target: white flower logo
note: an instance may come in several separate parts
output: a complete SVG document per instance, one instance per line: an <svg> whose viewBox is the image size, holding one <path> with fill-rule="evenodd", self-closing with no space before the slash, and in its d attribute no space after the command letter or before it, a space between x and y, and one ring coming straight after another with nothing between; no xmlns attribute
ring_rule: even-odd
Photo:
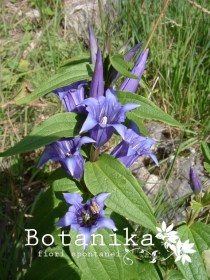
<svg viewBox="0 0 210 280"><path fill-rule="evenodd" d="M165 222L163 220L161 227L156 227L156 228L158 232L156 236L157 239L163 240L163 244L166 249L170 249L176 257L175 262L180 261L181 261L183 265L186 262L191 262L191 259L189 255L195 253L196 251L191 248L195 245L193 243L189 243L189 240L186 240L184 243L179 239L177 231L173 231L173 224L167 227Z"/></svg>

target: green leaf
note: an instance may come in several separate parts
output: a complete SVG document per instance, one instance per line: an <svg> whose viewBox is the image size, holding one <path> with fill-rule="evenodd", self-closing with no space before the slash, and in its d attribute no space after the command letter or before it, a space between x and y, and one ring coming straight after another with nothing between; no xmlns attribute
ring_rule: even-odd
<svg viewBox="0 0 210 280"><path fill-rule="evenodd" d="M85 182L87 186L91 193L95 195L102 192L107 192L111 193L110 198L104 203L115 212L145 227L155 231L156 221L149 201L135 177L131 173L121 162L109 155L102 155L98 161L94 162L90 162L86 163L85 174Z"/></svg>
<svg viewBox="0 0 210 280"><path fill-rule="evenodd" d="M75 65L85 63L89 63L90 61L90 54L82 53L84 54L79 55L64 61L63 65L62 63L60 67L63 67Z"/></svg>
<svg viewBox="0 0 210 280"><path fill-rule="evenodd" d="M61 70L56 74L51 77L38 88L31 94L29 96L16 100L17 104L19 105L27 103L39 98L45 94L50 92L58 88L83 80L90 80L92 75L92 67L90 64L86 63L79 63L81 64L72 65L71 67L67 67L61 68Z"/></svg>
<svg viewBox="0 0 210 280"><path fill-rule="evenodd" d="M202 145L201 146L203 154L208 163L210 164L210 149L207 143L206 142L202 142Z"/></svg>
<svg viewBox="0 0 210 280"><path fill-rule="evenodd" d="M208 277L207 272L205 268L204 261L202 255L204 251L209 249L210 245L210 226L207 225L199 222L194 224L189 228L189 227L185 225L179 228L178 230L180 239L183 242L189 239L191 243L195 243L193 249L197 250L194 254L190 254L191 259L192 263L186 263L183 265L180 261L176 263L183 275L186 280L208 280Z"/></svg>
<svg viewBox="0 0 210 280"><path fill-rule="evenodd" d="M204 206L200 203L194 200L192 200L191 206L192 204L192 209L195 211L200 211L203 207Z"/></svg>
<svg viewBox="0 0 210 280"><path fill-rule="evenodd" d="M183 128L183 125L181 124L159 108L153 103L144 97L139 95L127 92L117 92L118 100L123 104L130 102L142 105L140 107L132 111L127 113L128 118L132 119L133 117L140 120L144 119L161 121L170 125Z"/></svg>
<svg viewBox="0 0 210 280"><path fill-rule="evenodd" d="M160 279L160 277L156 269L154 264L146 263L139 263L139 268L138 266L139 272L140 273L138 274L143 275L143 279L146 280L158 280L162 279L162 276Z"/></svg>
<svg viewBox="0 0 210 280"><path fill-rule="evenodd" d="M124 56L119 54L118 54L116 55L115 55L111 57L110 56L110 61L115 70L116 70L121 74L126 77L134 79L138 79L138 77L132 74L131 73L128 69L128 63L124 60Z"/></svg>
<svg viewBox="0 0 210 280"><path fill-rule="evenodd" d="M54 248L55 249L50 248L50 251L47 252L53 254L58 253L59 255L58 256L52 255L54 256L40 257L39 257L32 262L32 265L30 269L29 269L24 277L24 280L35 280L39 279L44 280L57 280L55 279L64 280L77 280L81 279L79 274L78 269L70 258L65 253L63 249L61 248L56 248L58 247Z"/></svg>
<svg viewBox="0 0 210 280"><path fill-rule="evenodd" d="M210 173L210 164L209 164L205 162L204 163L204 167L207 172Z"/></svg>
<svg viewBox="0 0 210 280"><path fill-rule="evenodd" d="M176 270L172 270L169 272L168 279L169 280L185 280L181 272Z"/></svg>
<svg viewBox="0 0 210 280"><path fill-rule="evenodd" d="M207 274L210 279L210 249L208 250L203 251L202 257L203 257L207 273Z"/></svg>
<svg viewBox="0 0 210 280"><path fill-rule="evenodd" d="M109 230L105 229L100 229L95 233L96 235L101 234L102 238L99 236L95 238L96 245L89 244L89 245L84 252L83 247L75 245L76 237L78 233L75 231L71 230L71 242L70 249L71 255L75 262L82 272L83 276L85 280L117 280L122 279L131 280L136 279L143 280L138 273L138 263L135 259L133 255L129 253L125 256L129 258L132 265L126 265L123 260L123 257L126 255L123 243L119 240L116 242L122 246L108 246L114 243L113 232ZM101 246L101 239L103 239L103 246Z"/></svg>
<svg viewBox="0 0 210 280"><path fill-rule="evenodd" d="M63 137L72 137L78 135L80 128L80 124L84 118L81 116L79 116L74 113L60 113L50 117L40 125L34 129L31 133L16 144L13 147L2 153L0 153L0 157L10 156L12 155L24 153L38 148L51 143Z"/></svg>
<svg viewBox="0 0 210 280"><path fill-rule="evenodd" d="M51 186L46 191L42 191L39 196L34 205L31 213L33 217L29 220L28 228L32 228L37 230L37 234L39 237L45 235L43 234L48 234L53 233L56 229L55 224L66 212L69 206L65 201L63 197L63 192L72 192L76 193L80 192L78 187L78 183L69 177L63 169L58 169L50 176L49 182ZM55 233L57 236L58 232Z"/></svg>

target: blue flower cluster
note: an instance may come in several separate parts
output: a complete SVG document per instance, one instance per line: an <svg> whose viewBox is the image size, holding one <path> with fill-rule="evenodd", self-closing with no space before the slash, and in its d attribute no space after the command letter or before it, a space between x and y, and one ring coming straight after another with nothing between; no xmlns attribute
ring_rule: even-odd
<svg viewBox="0 0 210 280"><path fill-rule="evenodd" d="M80 180L84 172L84 158L80 152L82 144L93 143L98 148L105 144L112 136L115 131L123 138L122 142L117 145L111 153L115 157L119 159L126 167L130 167L137 158L143 155L149 156L158 164L157 160L150 150L151 146L155 143L153 139L142 136L136 124L132 121L130 129L122 124L126 118L126 113L140 106L140 105L132 103L128 103L123 106L117 99L115 89L112 87L104 91L104 80L102 55L91 28L89 27L91 62L95 65L93 77L90 85L89 96L86 92L87 81L80 81L70 85L52 91L59 97L62 102L64 107L67 112L73 112L88 115L81 129L80 134L88 132L90 137L85 136L81 137L69 138L62 139L46 146L45 150L39 162L38 167L39 167L49 160L58 161L68 173L75 179ZM148 53L148 49L142 51L138 59L131 72L138 77L138 79L126 78L120 86L120 90L134 93L137 89L139 82L145 68ZM138 44L125 54L125 60L130 61L142 44ZM112 80L116 80L120 75L114 72L112 74Z"/></svg>

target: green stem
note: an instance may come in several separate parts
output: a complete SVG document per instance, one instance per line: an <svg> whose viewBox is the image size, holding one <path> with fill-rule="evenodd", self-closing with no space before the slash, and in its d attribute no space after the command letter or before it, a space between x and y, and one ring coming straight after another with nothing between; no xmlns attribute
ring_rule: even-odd
<svg viewBox="0 0 210 280"><path fill-rule="evenodd" d="M194 220L198 217L200 210L197 210L194 214L190 219L188 223L188 227L189 227L193 224Z"/></svg>
<svg viewBox="0 0 210 280"><path fill-rule="evenodd" d="M170 270L168 268L165 273L164 280L168 280L169 276L169 274Z"/></svg>
<svg viewBox="0 0 210 280"><path fill-rule="evenodd" d="M94 146L91 147L90 156L90 161L93 162L97 161L100 153L100 148L98 148Z"/></svg>

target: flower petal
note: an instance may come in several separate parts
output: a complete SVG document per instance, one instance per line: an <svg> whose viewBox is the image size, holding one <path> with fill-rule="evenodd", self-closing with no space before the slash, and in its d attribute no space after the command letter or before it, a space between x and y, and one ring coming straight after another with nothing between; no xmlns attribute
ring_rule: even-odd
<svg viewBox="0 0 210 280"><path fill-rule="evenodd" d="M95 143L95 139L94 141L92 138L85 136L81 138L79 143L79 147L80 147L84 144L93 143Z"/></svg>
<svg viewBox="0 0 210 280"><path fill-rule="evenodd" d="M98 195L94 198L97 203L102 210L104 206L104 201L109 197L111 193L102 193Z"/></svg>
<svg viewBox="0 0 210 280"><path fill-rule="evenodd" d="M70 204L78 206L78 204L81 204L83 199L82 200L82 196L80 194L76 193L63 193L64 198L67 203Z"/></svg>
<svg viewBox="0 0 210 280"><path fill-rule="evenodd" d="M90 25L88 25L89 39L89 44L91 59L91 63L94 64L96 63L96 57L98 46L97 47L97 42L92 29Z"/></svg>
<svg viewBox="0 0 210 280"><path fill-rule="evenodd" d="M123 124L112 124L112 126L124 140L125 136L127 129Z"/></svg>
<svg viewBox="0 0 210 280"><path fill-rule="evenodd" d="M165 221L163 221L162 224L162 229L164 233L166 230L166 226L167 228Z"/></svg>
<svg viewBox="0 0 210 280"><path fill-rule="evenodd" d="M133 110L141 106L140 104L130 103L128 103L123 106L123 110L125 113L129 111Z"/></svg>
<svg viewBox="0 0 210 280"><path fill-rule="evenodd" d="M112 219L104 217L101 217L98 221L96 225L97 229L103 228L107 228L113 230L116 228L115 224Z"/></svg>
<svg viewBox="0 0 210 280"><path fill-rule="evenodd" d="M59 161L60 159L60 157L58 151L55 149L54 148L53 144L51 144L46 146L43 154L41 157L37 166L38 168L45 164L48 160Z"/></svg>
<svg viewBox="0 0 210 280"><path fill-rule="evenodd" d="M134 121L130 120L130 127L136 134L140 135L140 131L138 126L137 125Z"/></svg>
<svg viewBox="0 0 210 280"><path fill-rule="evenodd" d="M97 121L94 119L92 117L89 113L80 131L80 133L82 133L89 130L93 128L97 125Z"/></svg>
<svg viewBox="0 0 210 280"><path fill-rule="evenodd" d="M62 227L68 226L72 224L73 221L74 223L75 217L75 213L73 212L67 212L64 217L59 220L59 221L54 225Z"/></svg>
<svg viewBox="0 0 210 280"><path fill-rule="evenodd" d="M78 231L79 231L79 233L84 235L85 246L84 244L83 249L85 249L90 242L91 236L90 228L80 227Z"/></svg>
<svg viewBox="0 0 210 280"><path fill-rule="evenodd" d="M114 132L114 131L113 127L109 126L105 127L101 127L101 125L97 125L92 129L90 130L90 134L91 138L92 138L96 141L95 145L97 146L95 147L100 147L106 143L111 137Z"/></svg>
<svg viewBox="0 0 210 280"><path fill-rule="evenodd" d="M100 49L98 48L97 52L96 61L94 72L92 80L90 87L90 97L96 97L103 96L104 94L104 83L103 72L103 68L102 57Z"/></svg>
<svg viewBox="0 0 210 280"><path fill-rule="evenodd" d="M126 78L122 84L121 83L120 90L124 91L128 91L134 93L135 93L138 87L139 83L140 80L145 68L146 64L146 62L148 54L148 49L142 51L138 59L131 72L133 74L139 77L139 79Z"/></svg>

